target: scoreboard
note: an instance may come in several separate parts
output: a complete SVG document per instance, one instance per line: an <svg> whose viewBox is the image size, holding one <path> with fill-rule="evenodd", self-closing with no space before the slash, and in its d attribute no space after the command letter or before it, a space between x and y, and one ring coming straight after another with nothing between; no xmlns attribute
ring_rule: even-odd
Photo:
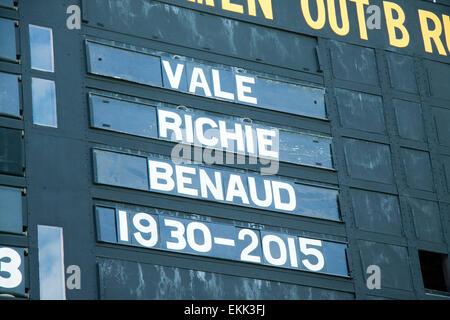
<svg viewBox="0 0 450 320"><path fill-rule="evenodd" d="M449 1L393 0L130 0L0 0L0 298L17 299L414 299L449 299L450 197L450 5Z"/></svg>

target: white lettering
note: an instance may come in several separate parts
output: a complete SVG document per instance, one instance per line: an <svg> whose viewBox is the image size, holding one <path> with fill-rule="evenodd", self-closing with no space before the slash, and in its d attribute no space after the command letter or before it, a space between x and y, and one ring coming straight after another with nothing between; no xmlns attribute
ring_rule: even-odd
<svg viewBox="0 0 450 320"><path fill-rule="evenodd" d="M192 167L189 167L177 165L175 166L177 185L177 191L180 193L193 196L198 196L198 190L186 187L185 188L185 184L192 184L192 178L184 176L184 174L188 174L195 175L196 173L196 169Z"/></svg>
<svg viewBox="0 0 450 320"><path fill-rule="evenodd" d="M222 148L229 148L228 144L228 140L235 140L237 143L237 147L238 151L245 152L244 141L242 126L241 124L237 123L235 123L235 131L233 132L228 131L226 126L226 122L224 121L219 121L219 128L220 132L221 144Z"/></svg>
<svg viewBox="0 0 450 320"><path fill-rule="evenodd" d="M249 77L240 75L236 75L236 83L238 99L240 101L257 105L257 98L245 95L246 93L250 94L252 90L250 86L245 86L244 83L255 84L255 78L253 77Z"/></svg>
<svg viewBox="0 0 450 320"><path fill-rule="evenodd" d="M153 160L149 160L150 189L153 189L163 191L171 191L175 188L175 183L172 177L173 173L173 169L171 165L167 163ZM159 180L165 181L165 183L160 183ZM158 169L163 169L163 172L158 171Z"/></svg>
<svg viewBox="0 0 450 320"><path fill-rule="evenodd" d="M211 146L216 146L218 143L218 137L206 138L204 134L203 127L205 124L210 126L212 128L217 128L217 125L212 119L204 117L203 117L196 119L195 124L196 135L198 140L202 145Z"/></svg>
<svg viewBox="0 0 450 320"><path fill-rule="evenodd" d="M265 193L266 197L264 200L260 200L258 197L257 193L257 189L255 179L254 177L248 177L249 189L251 199L257 206L264 207L269 207L272 203L272 192L271 185L269 180L264 180Z"/></svg>
<svg viewBox="0 0 450 320"><path fill-rule="evenodd" d="M184 64L177 64L176 70L174 74L170 65L169 61L163 60L162 59L163 66L168 79L170 84L171 88L175 89L179 89L179 87L184 68Z"/></svg>
<svg viewBox="0 0 450 320"><path fill-rule="evenodd" d="M182 123L182 119L177 113L164 110L158 109L158 117L159 133L162 138L169 138L167 130L171 130L175 135L175 140L181 141L183 140L181 127ZM172 122L167 121L171 118Z"/></svg>
<svg viewBox="0 0 450 320"><path fill-rule="evenodd" d="M278 137L278 133L277 131L259 128L256 129L257 134L258 144L259 155L263 157L266 157L278 159L279 153L278 155L278 150L275 151L273 150L274 146L274 140L266 137L271 137L276 138ZM270 146L271 147L270 149L266 148ZM276 143L276 146L278 146L278 143Z"/></svg>
<svg viewBox="0 0 450 320"><path fill-rule="evenodd" d="M190 115L186 115L184 116L185 120L185 124L186 138L186 142L191 143L195 142L194 141L194 136L192 120L192 116Z"/></svg>
<svg viewBox="0 0 450 320"><path fill-rule="evenodd" d="M296 201L295 190L290 184L278 181L272 181L272 185L274 200L275 208L282 210L291 211L293 211L296 207ZM289 197L289 201L290 202L286 203L281 202L281 197L280 190L282 190L283 189L287 191L288 191Z"/></svg>
<svg viewBox="0 0 450 320"><path fill-rule="evenodd" d="M216 97L230 100L234 100L234 94L229 92L223 91L222 91L221 87L220 76L219 71L215 69L212 69L212 76L213 80L214 94Z"/></svg>
<svg viewBox="0 0 450 320"><path fill-rule="evenodd" d="M246 194L244 186L240 176L234 174L230 174L229 179L226 198L226 201L233 202L234 197L238 197L241 198L243 203L248 204L249 204L249 202L247 194Z"/></svg>
<svg viewBox="0 0 450 320"><path fill-rule="evenodd" d="M194 94L196 93L196 89L199 88L203 89L205 94L208 98L212 96L211 91L209 87L204 73L202 69L198 67L194 67L193 70L191 78L189 92Z"/></svg>
<svg viewBox="0 0 450 320"><path fill-rule="evenodd" d="M200 179L201 191L201 195L204 199L208 197L208 190L210 191L215 200L223 201L224 199L223 193L222 180L220 172L216 171L214 172L215 178L215 184L211 181L210 177L209 177L204 169L199 169Z"/></svg>

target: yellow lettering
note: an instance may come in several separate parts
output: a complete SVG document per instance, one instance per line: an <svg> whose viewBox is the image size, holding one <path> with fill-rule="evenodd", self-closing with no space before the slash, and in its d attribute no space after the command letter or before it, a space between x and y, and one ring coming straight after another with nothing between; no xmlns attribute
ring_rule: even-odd
<svg viewBox="0 0 450 320"><path fill-rule="evenodd" d="M355 3L357 11L357 15L358 19L360 34L360 38L364 40L368 40L366 21L364 10L364 5L369 5L369 1L367 0L349 0Z"/></svg>
<svg viewBox="0 0 450 320"><path fill-rule="evenodd" d="M447 55L444 47L441 41L440 36L442 32L442 25L440 21L438 16L431 12L419 9L418 11L422 34L424 43L425 51L432 54L433 50L431 40L432 38L437 48L440 55ZM433 21L434 25L434 30L429 30L428 19Z"/></svg>
<svg viewBox="0 0 450 320"><path fill-rule="evenodd" d="M258 2L261 8L266 19L274 20L273 19L272 0L258 0ZM254 0L248 0L248 5L249 15L254 16L256 16L256 1Z"/></svg>
<svg viewBox="0 0 450 320"><path fill-rule="evenodd" d="M383 1L385 15L387 28L389 37L390 45L401 48L408 46L410 38L407 30L404 25L405 20L406 18L404 12L401 7L397 4L392 2ZM402 38L397 38L396 30L400 30L402 34ZM394 19L393 15L393 11L397 12L398 18Z"/></svg>
<svg viewBox="0 0 450 320"><path fill-rule="evenodd" d="M312 19L309 7L309 0L301 0L301 6L303 14L304 17L308 25L312 28L317 30L323 28L325 24L326 20L326 13L325 9L324 0L316 0L316 2L318 10L318 16L316 20Z"/></svg>
<svg viewBox="0 0 450 320"><path fill-rule="evenodd" d="M450 17L446 15L443 15L443 21L445 33L446 42L448 51L450 52Z"/></svg>
<svg viewBox="0 0 450 320"><path fill-rule="evenodd" d="M242 14L244 13L244 9L243 5L235 4L230 2L230 0L222 0L222 9Z"/></svg>
<svg viewBox="0 0 450 320"><path fill-rule="evenodd" d="M431 12L419 9L418 11L422 34L424 43L425 51L431 53L433 52L432 44L431 40L432 38L437 48L440 55L447 55L444 47L440 38L442 31L442 25L438 16ZM430 31L428 21L429 20L433 21L434 29Z"/></svg>
<svg viewBox="0 0 450 320"><path fill-rule="evenodd" d="M348 34L350 29L349 22L347 7L346 0L339 0L340 6L341 17L342 23L342 27L339 27L337 23L336 11L335 4L335 0L327 0L329 18L329 22L332 30L338 35L340 36L344 36Z"/></svg>

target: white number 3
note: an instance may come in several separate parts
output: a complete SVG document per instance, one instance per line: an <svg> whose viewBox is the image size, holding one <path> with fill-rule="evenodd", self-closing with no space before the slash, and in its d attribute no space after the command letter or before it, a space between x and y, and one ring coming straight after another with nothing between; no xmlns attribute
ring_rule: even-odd
<svg viewBox="0 0 450 320"><path fill-rule="evenodd" d="M4 277L0 275L0 287L9 289L17 287L21 284L22 280L22 274L19 268L22 262L21 257L15 250L8 248L0 248L0 261L4 258L10 258L10 262L0 262L0 272L5 272L9 273L9 277Z"/></svg>

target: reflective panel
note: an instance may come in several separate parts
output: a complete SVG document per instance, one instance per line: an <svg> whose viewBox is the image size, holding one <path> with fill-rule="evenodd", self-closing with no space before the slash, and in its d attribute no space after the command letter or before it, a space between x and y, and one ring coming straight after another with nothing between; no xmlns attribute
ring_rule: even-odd
<svg viewBox="0 0 450 320"><path fill-rule="evenodd" d="M57 128L57 115L56 96L55 85L54 81L37 78L32 78L32 95L33 117L33 123L38 125L52 127Z"/></svg>
<svg viewBox="0 0 450 320"><path fill-rule="evenodd" d="M195 95L238 103L256 107L316 118L325 119L326 117L323 89L292 83L287 79L273 78L237 68L209 63L186 57L172 56L167 53L155 52L151 54L139 52L135 49L126 49L98 43L87 41L88 67L88 72L99 75L185 92Z"/></svg>
<svg viewBox="0 0 450 320"><path fill-rule="evenodd" d="M34 25L29 24L29 37L30 45L31 61L31 65L32 69L49 72L54 72L54 62L53 41L53 37L52 30L53 29Z"/></svg>
<svg viewBox="0 0 450 320"><path fill-rule="evenodd" d="M22 193L21 189L2 186L0 186L0 232L5 232L12 233L21 234L23 230L22 211Z"/></svg>
<svg viewBox="0 0 450 320"><path fill-rule="evenodd" d="M324 102L324 90L275 80L258 77L255 87L256 95L261 103L261 107L273 110L316 118L325 119L326 117Z"/></svg>
<svg viewBox="0 0 450 320"><path fill-rule="evenodd" d="M89 56L89 72L96 74L102 75L148 85L162 86L162 80L160 62L160 58L150 55L136 52L129 50L125 50L102 45L95 43L88 42L87 49Z"/></svg>
<svg viewBox="0 0 450 320"><path fill-rule="evenodd" d="M340 221L337 190L301 184L293 180L271 175L266 176L229 169L197 164L190 164L176 165L170 160L152 156L143 157L95 149L94 154L95 182L103 184L148 190L154 192L248 207L336 221ZM146 169L144 163L148 159L148 172Z"/></svg>
<svg viewBox="0 0 450 320"><path fill-rule="evenodd" d="M98 241L107 242L111 242L115 243L117 240L116 233L115 210L110 208L100 207L96 207L97 229L97 237Z"/></svg>
<svg viewBox="0 0 450 320"><path fill-rule="evenodd" d="M16 36L15 21L7 19L0 18L0 59L12 61L16 61L17 59ZM7 3L3 4L7 6Z"/></svg>
<svg viewBox="0 0 450 320"><path fill-rule="evenodd" d="M130 155L98 150L94 150L95 175L95 180L97 183L113 185L138 189L148 190L148 186L147 159L143 157L139 157Z"/></svg>
<svg viewBox="0 0 450 320"><path fill-rule="evenodd" d="M20 117L20 110L19 87L18 75L11 74L5 73L0 72L0 115L7 115L16 117Z"/></svg>
<svg viewBox="0 0 450 320"><path fill-rule="evenodd" d="M273 159L279 159L278 145L279 129L254 123L246 123L240 118L192 109L169 107L158 107L158 130L160 139L181 143L211 148L224 151ZM270 156L265 153L266 148L258 144L257 132L263 130L270 131L273 136L271 138L272 149L274 156Z"/></svg>
<svg viewBox="0 0 450 320"><path fill-rule="evenodd" d="M185 57L169 58L167 54L162 54L162 66L164 82L164 87L170 89L207 97L244 104L277 111L323 119L326 118L324 103L324 90L292 83L286 81L270 78L236 68L202 63L197 60Z"/></svg>
<svg viewBox="0 0 450 320"><path fill-rule="evenodd" d="M232 260L247 263L263 264L268 266L343 276L348 276L346 256L347 244L304 237L295 232L285 233L270 231L268 227L262 225L260 229L242 227L245 223L236 221L222 222L213 221L208 217L202 217L176 212L162 212L156 209L124 208L112 208L96 207L98 225L97 232L99 241L130 246L134 246L180 253ZM116 238L110 236L106 239L104 234L110 234L113 229L116 233ZM115 213L116 225L112 217Z"/></svg>
<svg viewBox="0 0 450 320"><path fill-rule="evenodd" d="M323 249L324 255L329 260L334 262L327 264L327 273L331 274L342 275L348 275L349 273L347 261L347 254L346 256L347 245L342 243L338 243L327 241L323 241Z"/></svg>
<svg viewBox="0 0 450 320"><path fill-rule="evenodd" d="M300 203L298 211L300 215L326 219L337 221L340 221L340 217L338 205L338 191L336 190L306 185L295 183L295 190L297 198Z"/></svg>
<svg viewBox="0 0 450 320"><path fill-rule="evenodd" d="M23 174L23 146L22 131L20 130L6 128L0 127L0 173L22 176Z"/></svg>
<svg viewBox="0 0 450 320"><path fill-rule="evenodd" d="M91 125L97 128L151 138L157 138L157 125L156 108L151 106L135 103L94 95L90 95L91 111Z"/></svg>
<svg viewBox="0 0 450 320"><path fill-rule="evenodd" d="M133 102L98 95L91 92L90 96L91 108L91 126L96 128L171 141L179 143L189 144L258 157L268 159L276 159L285 162L331 169L333 168L331 152L332 137L322 136L304 133L286 128L278 128L256 122L247 122L241 118L203 111L197 109L161 106L155 107ZM242 130L242 144L244 149L239 150L237 141L229 138L225 149L221 144L221 134L219 127L222 121L228 132L234 132L239 125ZM262 147L259 142L257 133L262 130L273 133L271 150L277 155L271 157L265 150L269 147ZM205 139L216 143L206 143Z"/></svg>
<svg viewBox="0 0 450 320"><path fill-rule="evenodd" d="M331 150L332 138L328 137L303 133L284 130L279 131L280 140L279 147L280 160L286 162L326 168L332 169L333 167Z"/></svg>
<svg viewBox="0 0 450 320"><path fill-rule="evenodd" d="M66 296L65 291L65 278L64 257L63 232L62 228L49 226L38 225L38 238L39 260L39 272L40 294L40 300L65 300Z"/></svg>

